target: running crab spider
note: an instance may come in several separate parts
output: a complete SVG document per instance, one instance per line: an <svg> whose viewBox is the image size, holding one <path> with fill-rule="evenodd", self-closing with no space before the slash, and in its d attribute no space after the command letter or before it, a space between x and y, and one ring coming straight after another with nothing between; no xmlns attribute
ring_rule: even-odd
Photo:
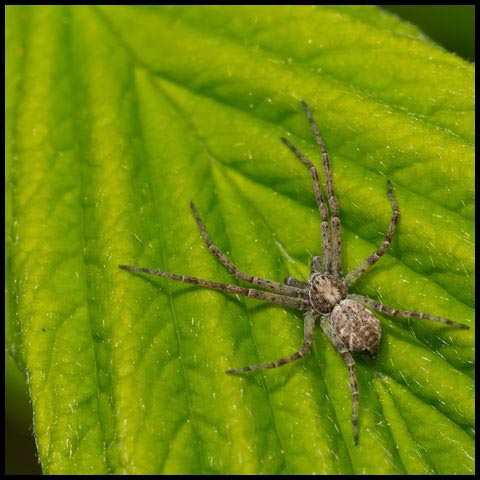
<svg viewBox="0 0 480 480"><path fill-rule="evenodd" d="M393 191L391 182L387 179L387 195L392 208L392 215L383 243L375 252L345 276L342 275L342 254L340 230L339 207L333 188L329 158L324 143L307 104L301 101L321 152L326 186L326 200L323 195L316 168L288 139L280 139L309 170L313 181L315 195L321 219L320 228L321 232L322 256L313 256L311 262L311 272L306 283L288 276L283 284L242 272L213 244L194 204L190 203L191 210L204 240L211 252L236 279L258 288L253 288L227 284L135 266L119 265L121 269L155 275L207 288L245 296L304 311L304 335L303 346L292 354L269 363L253 365L226 370L226 373L233 374L278 367L303 357L311 348L316 320L320 318L320 326L328 338L346 362L350 387L353 398L352 417L354 443L358 444L358 389L352 353L364 353L372 356L377 353L382 336L381 324L369 309L394 317L425 319L464 329L468 326L448 319L420 312L400 310L385 306L365 296L348 293L349 287L384 255L391 243L400 213ZM330 224L327 201L331 212Z"/></svg>

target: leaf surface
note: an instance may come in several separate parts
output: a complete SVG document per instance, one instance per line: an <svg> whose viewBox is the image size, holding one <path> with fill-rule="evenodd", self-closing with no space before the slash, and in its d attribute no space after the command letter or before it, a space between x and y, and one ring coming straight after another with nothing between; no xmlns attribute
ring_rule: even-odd
<svg viewBox="0 0 480 480"><path fill-rule="evenodd" d="M7 345L28 379L39 456L44 473L284 473L409 473L474 473L473 304L474 269L473 66L440 49L411 26L372 7L17 7L7 8L6 160L7 164ZM226 368L271 361L299 349L303 337L301 313L263 303L117 269L118 264L138 265L228 283L237 283L206 249L190 212L189 203L193 199L213 240L242 271L279 281L290 275L303 280L308 277L310 257L320 253L319 219L308 171L278 139L285 135L321 169L321 158L299 101L308 101L329 151L340 210L345 273L356 266L381 245L391 214L386 192L386 178L391 178L401 212L397 233L387 255L352 287L352 292L367 295L393 307L441 315L472 326L467 332L427 322L381 317L384 333L378 358L356 357L360 397L360 445L353 446L350 391L345 363L318 328L311 354L283 368L236 377L225 375Z"/></svg>

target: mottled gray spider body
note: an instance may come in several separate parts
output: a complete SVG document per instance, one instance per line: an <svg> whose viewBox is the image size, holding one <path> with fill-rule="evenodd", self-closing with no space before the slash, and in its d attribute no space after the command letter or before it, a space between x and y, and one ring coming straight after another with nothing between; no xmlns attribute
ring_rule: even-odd
<svg viewBox="0 0 480 480"><path fill-rule="evenodd" d="M190 204L193 215L207 246L219 261L239 280L260 288L248 288L164 272L148 268L123 265L118 265L122 269L147 273L195 285L245 296L304 311L304 339L302 348L290 355L269 363L248 366L226 370L231 374L278 367L302 357L312 346L315 321L320 317L320 326L345 361L349 372L349 382L353 398L352 416L354 443L358 444L358 389L352 353L376 354L380 344L382 332L380 322L369 309L373 309L394 317L425 319L465 329L470 327L445 318L419 312L398 310L383 305L367 297L348 293L350 285L378 261L390 246L400 213L390 181L387 181L387 193L392 209L392 215L383 244L362 263L343 277L339 211L338 203L334 193L328 155L317 126L306 103L302 102L317 143L321 150L326 186L327 199L331 214L330 224L327 203L324 199L316 168L302 153L285 138L280 139L309 169L313 182L315 195L321 218L320 228L322 243L322 256L312 256L311 273L306 283L288 276L283 284L241 272L212 242L193 203Z"/></svg>

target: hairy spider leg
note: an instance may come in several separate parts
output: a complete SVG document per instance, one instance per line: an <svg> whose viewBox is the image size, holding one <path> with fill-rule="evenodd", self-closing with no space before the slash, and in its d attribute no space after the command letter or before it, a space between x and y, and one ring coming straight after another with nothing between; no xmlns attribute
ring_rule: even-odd
<svg viewBox="0 0 480 480"><path fill-rule="evenodd" d="M331 342L346 362L349 374L349 383L352 395L352 419L354 443L358 444L359 437L358 428L358 397L359 395L355 369L355 363L353 357L348 348L339 338L330 320L330 315L325 315L321 321L321 327Z"/></svg>
<svg viewBox="0 0 480 480"><path fill-rule="evenodd" d="M301 289L305 289L309 286L304 282L300 281L290 276L289 276L285 278L284 283Z"/></svg>
<svg viewBox="0 0 480 480"><path fill-rule="evenodd" d="M325 272L331 273L332 267L332 262L331 244L328 220L328 209L323 197L322 191L319 182L317 169L307 158L304 154L297 149L290 141L282 137L281 140L297 157L303 163L309 168L313 183L317 203L321 217L321 222L320 227L322 239L322 256L323 260L322 271Z"/></svg>
<svg viewBox="0 0 480 480"><path fill-rule="evenodd" d="M381 246L362 263L346 275L345 280L348 286L350 285L362 275L383 256L390 246L392 239L394 235L399 216L400 216L400 211L393 192L393 188L390 180L387 180L387 193L392 209L392 215L385 238Z"/></svg>
<svg viewBox="0 0 480 480"><path fill-rule="evenodd" d="M211 240L208 234L196 208L193 202L189 202L192 212L201 234L208 248L221 264L229 270L237 279L283 295L305 298L304 290L295 285L287 284L283 284L259 277L246 274L240 271Z"/></svg>
<svg viewBox="0 0 480 480"><path fill-rule="evenodd" d="M303 357L310 349L313 341L313 335L316 317L314 313L310 311L307 311L304 317L304 339L302 348L296 352L290 355L269 363L262 364L250 365L243 367L226 370L226 373L235 374L243 373L249 371L276 368Z"/></svg>
<svg viewBox="0 0 480 480"><path fill-rule="evenodd" d="M424 313L413 311L398 310L379 303L374 300L364 296L356 294L350 294L346 297L365 306L373 309L381 313L383 313L393 317L404 318L409 318L424 319L453 326L454 327L464 329L469 329L469 326L461 323L455 322L446 318Z"/></svg>
<svg viewBox="0 0 480 480"><path fill-rule="evenodd" d="M187 283L202 287L223 291L261 300L287 307L302 310L309 310L310 304L308 300L286 296L255 289L240 287L241 286L220 283L188 276L184 276L156 270L148 268L124 265L118 265L118 267L125 270L141 272Z"/></svg>
<svg viewBox="0 0 480 480"><path fill-rule="evenodd" d="M321 136L317 125L306 102L302 100L301 103L306 113L317 143L321 151L322 155L323 166L327 192L327 197L331 212L331 245L332 273L342 276L342 250L340 229L339 208L338 202L334 192L329 157L323 140Z"/></svg>

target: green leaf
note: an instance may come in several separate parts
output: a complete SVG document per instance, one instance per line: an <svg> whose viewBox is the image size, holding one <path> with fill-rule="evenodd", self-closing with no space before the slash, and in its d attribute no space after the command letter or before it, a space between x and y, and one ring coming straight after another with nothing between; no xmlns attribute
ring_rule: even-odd
<svg viewBox="0 0 480 480"><path fill-rule="evenodd" d="M372 7L84 7L7 7L6 157L7 167L7 346L27 378L33 408L35 434L44 473L283 473L409 473L461 474L474 472L473 307L474 265L473 66L437 47L413 27ZM118 269L117 264L137 265L229 283L237 283L206 249L188 207L193 199L213 240L242 271L281 281L288 275L306 279L311 255L320 254L319 220L308 171L278 139L285 135L321 169L321 158L299 102L301 98L309 103L329 151L340 209L345 273L356 266L381 245L391 214L385 179L391 178L402 215L389 253L351 288L391 306L441 315L472 326L467 332L428 322L381 317L384 333L378 358L356 357L360 395L359 446L353 445L347 366L319 328L311 354L282 368L235 377L224 374L225 369L277 359L299 349L303 336L301 314L263 303Z"/></svg>

